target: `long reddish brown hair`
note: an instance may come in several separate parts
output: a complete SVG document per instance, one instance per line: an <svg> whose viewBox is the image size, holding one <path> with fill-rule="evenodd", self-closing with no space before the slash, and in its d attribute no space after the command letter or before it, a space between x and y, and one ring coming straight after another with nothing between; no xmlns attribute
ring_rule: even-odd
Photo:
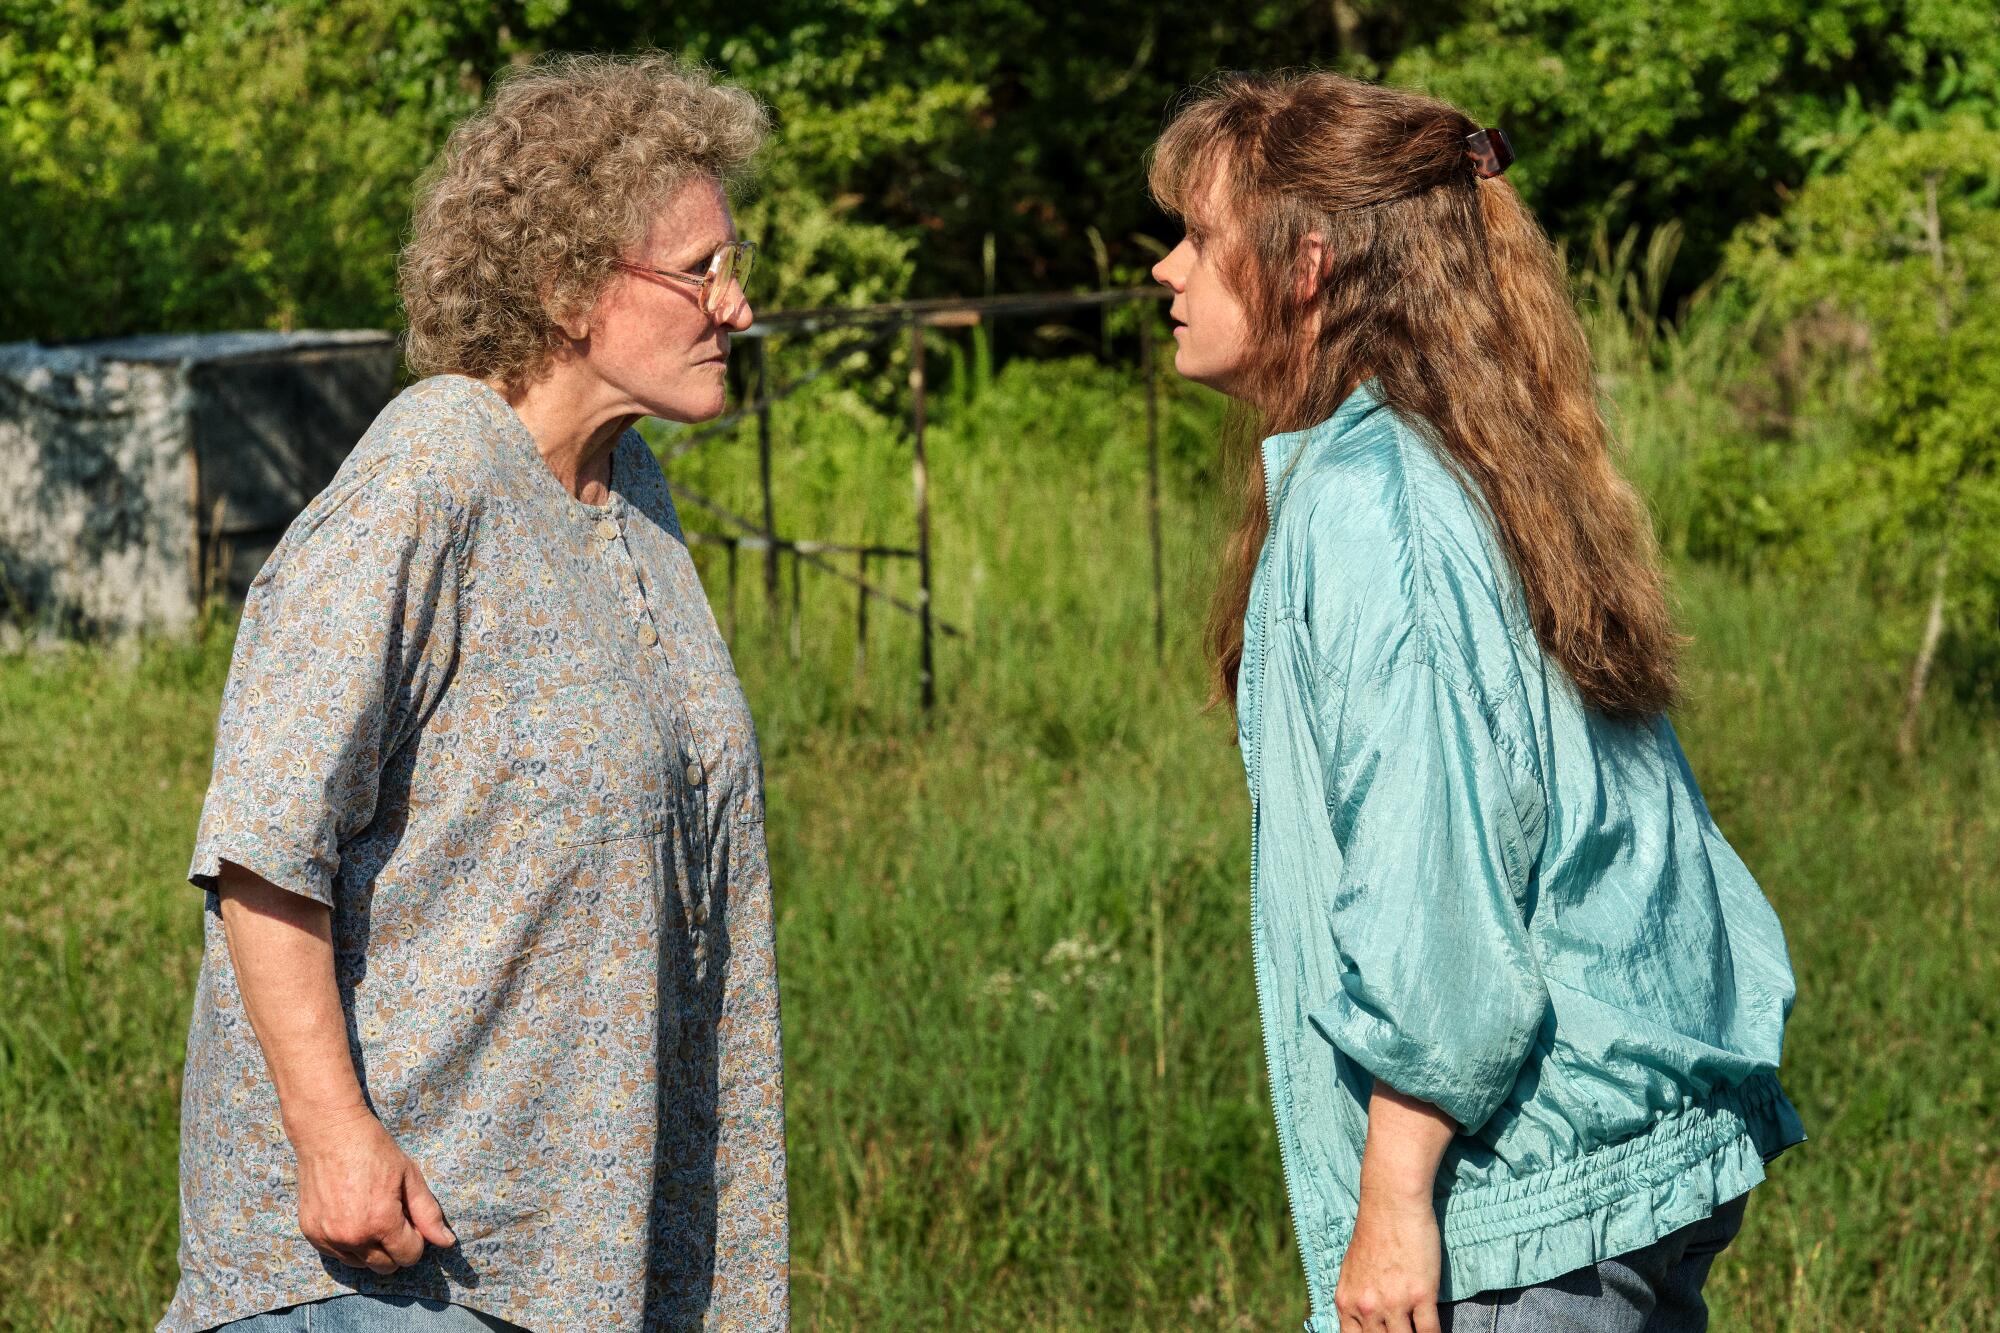
<svg viewBox="0 0 2000 1333"><path fill-rule="evenodd" d="M1234 702L1250 582L1269 524L1257 436L1307 427L1326 419L1356 385L1373 375L1385 404L1435 443L1482 499L1521 583L1539 641L1594 708L1621 718L1650 717L1675 701L1678 646L1648 518L1634 491L1615 470L1595 393L1589 352L1556 251L1509 184L1475 176L1464 147L1479 124L1443 102L1325 72L1221 76L1195 93L1169 124L1156 146L1149 181L1163 208L1217 233L1226 279L1246 308L1253 352L1243 377L1252 418L1231 442L1242 473L1243 514L1224 550L1206 636L1216 701ZM1329 256L1317 288L1298 281L1307 240L1317 235ZM1207 217L1209 198L1226 201L1227 218Z"/></svg>

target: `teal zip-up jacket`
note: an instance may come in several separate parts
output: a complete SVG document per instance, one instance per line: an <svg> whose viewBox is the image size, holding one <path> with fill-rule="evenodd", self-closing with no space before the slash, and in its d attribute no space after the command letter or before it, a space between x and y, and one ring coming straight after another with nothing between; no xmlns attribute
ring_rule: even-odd
<svg viewBox="0 0 2000 1333"><path fill-rule="evenodd" d="M1445 1250L1441 1301L1540 1282L1646 1245L1757 1185L1769 1158L1805 1135L1774 1074L1795 989L1780 925L1754 880L1712 821L1668 720L1618 722L1590 708L1536 640L1521 589L1482 505L1426 437L1381 403L1367 383L1320 426L1264 442L1271 525L1250 592L1238 697L1239 736L1252 798L1252 944L1280 1149L1313 1311L1308 1333L1338 1333L1331 1300L1354 1220L1372 1080L1442 1108L1459 1124L1434 1188Z"/></svg>

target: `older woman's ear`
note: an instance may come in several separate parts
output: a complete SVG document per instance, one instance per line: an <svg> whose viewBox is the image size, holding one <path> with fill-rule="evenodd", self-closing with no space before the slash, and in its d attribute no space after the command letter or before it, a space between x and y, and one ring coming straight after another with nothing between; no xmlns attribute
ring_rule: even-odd
<svg viewBox="0 0 2000 1333"><path fill-rule="evenodd" d="M563 336L572 342L583 342L590 337L590 318L595 310L578 310L573 302L564 302L545 289L542 293L542 312Z"/></svg>
<svg viewBox="0 0 2000 1333"><path fill-rule="evenodd" d="M594 308L578 309L573 297L558 296L549 286L544 286L541 296L541 305L546 318L569 342L576 343L586 341L591 334Z"/></svg>

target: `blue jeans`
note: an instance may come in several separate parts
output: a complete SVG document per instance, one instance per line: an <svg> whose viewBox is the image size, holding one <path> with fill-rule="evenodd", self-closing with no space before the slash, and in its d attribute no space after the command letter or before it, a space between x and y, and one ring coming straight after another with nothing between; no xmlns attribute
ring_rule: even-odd
<svg viewBox="0 0 2000 1333"><path fill-rule="evenodd" d="M1712 1262L1740 1231L1748 1195L1725 1204L1708 1218L1674 1232L1647 1247L1530 1287L1489 1292L1439 1308L1443 1333L1704 1333L1709 1316L1701 1291Z"/></svg>
<svg viewBox="0 0 2000 1333"><path fill-rule="evenodd" d="M528 1333L517 1326L459 1305L414 1297L349 1294L273 1310L223 1325L210 1333L497 1333Z"/></svg>

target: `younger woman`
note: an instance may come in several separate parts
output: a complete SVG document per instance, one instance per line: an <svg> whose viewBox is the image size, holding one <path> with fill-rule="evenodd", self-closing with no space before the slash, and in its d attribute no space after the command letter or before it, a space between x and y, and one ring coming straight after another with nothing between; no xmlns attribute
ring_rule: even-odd
<svg viewBox="0 0 2000 1333"><path fill-rule="evenodd" d="M1701 1285L1771 1157L1805 1136L1774 1075L1794 988L1782 932L1755 882L1711 820L1671 728L1677 642L1642 507L1611 465L1585 344L1554 251L1501 173L1512 157L1504 138L1443 103L1325 73L1221 78L1182 109L1158 144L1151 187L1188 235L1153 271L1172 290L1178 370L1243 402L1270 435L1248 463L1242 520L1224 553L1209 642L1217 697L1233 702L1252 799L1252 944L1281 1154L1313 1311L1307 1330L1687 1330L1706 1326Z"/></svg>

